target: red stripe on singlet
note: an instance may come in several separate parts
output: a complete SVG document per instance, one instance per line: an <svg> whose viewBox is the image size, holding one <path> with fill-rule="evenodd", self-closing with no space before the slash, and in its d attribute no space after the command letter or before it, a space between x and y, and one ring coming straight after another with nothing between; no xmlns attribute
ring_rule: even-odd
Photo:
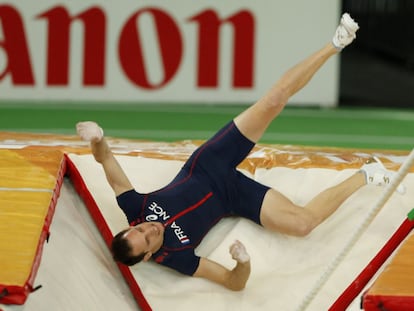
<svg viewBox="0 0 414 311"><path fill-rule="evenodd" d="M169 219L165 224L164 222L164 227L166 227L172 223L177 219L188 213L197 208L210 198L213 194L214 193L210 192L199 201L195 204L189 207L177 214L173 217Z"/></svg>

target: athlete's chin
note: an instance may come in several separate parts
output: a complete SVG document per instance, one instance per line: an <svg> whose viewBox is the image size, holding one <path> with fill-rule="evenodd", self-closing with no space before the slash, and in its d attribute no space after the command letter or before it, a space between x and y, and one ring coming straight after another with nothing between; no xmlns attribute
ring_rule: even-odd
<svg viewBox="0 0 414 311"><path fill-rule="evenodd" d="M162 223L156 222L155 225L156 226L158 230L158 234L161 235L164 233L164 225L163 227Z"/></svg>

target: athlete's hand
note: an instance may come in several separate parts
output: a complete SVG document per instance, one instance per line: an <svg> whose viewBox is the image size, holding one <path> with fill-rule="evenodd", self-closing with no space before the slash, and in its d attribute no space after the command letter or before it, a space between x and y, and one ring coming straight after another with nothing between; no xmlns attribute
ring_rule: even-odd
<svg viewBox="0 0 414 311"><path fill-rule="evenodd" d="M90 142L99 142L103 137L104 133L101 127L96 123L92 121L84 121L86 122L81 122L77 123L76 127L78 135L84 140Z"/></svg>
<svg viewBox="0 0 414 311"><path fill-rule="evenodd" d="M230 247L229 251L233 259L240 263L247 263L249 260L250 262L250 257L246 250L245 246L239 241L237 239Z"/></svg>

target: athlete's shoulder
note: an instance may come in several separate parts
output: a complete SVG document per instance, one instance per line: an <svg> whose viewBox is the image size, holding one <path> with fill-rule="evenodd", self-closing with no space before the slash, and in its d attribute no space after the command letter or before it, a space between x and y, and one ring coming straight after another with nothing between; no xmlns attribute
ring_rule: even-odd
<svg viewBox="0 0 414 311"><path fill-rule="evenodd" d="M168 267L186 275L192 276L197 269L199 264L200 258L199 256L195 255L193 248L178 249L172 250L168 250L163 248L154 255L154 261L157 263Z"/></svg>
<svg viewBox="0 0 414 311"><path fill-rule="evenodd" d="M123 211L127 217L129 223L133 222L136 219L141 216L142 216L142 213L144 198L142 194L140 194L133 189L131 189L117 196L116 199L119 206Z"/></svg>

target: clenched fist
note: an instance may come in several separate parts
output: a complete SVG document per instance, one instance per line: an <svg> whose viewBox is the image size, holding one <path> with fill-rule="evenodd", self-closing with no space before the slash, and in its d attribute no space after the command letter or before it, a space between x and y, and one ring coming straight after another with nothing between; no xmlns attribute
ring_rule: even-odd
<svg viewBox="0 0 414 311"><path fill-rule="evenodd" d="M248 262L250 259L250 257L246 250L245 246L239 241L237 239L230 247L229 251L233 259L237 261L237 262L244 263Z"/></svg>
<svg viewBox="0 0 414 311"><path fill-rule="evenodd" d="M84 121L86 122L81 122L77 123L76 127L78 135L84 140L90 142L99 142L103 137L104 133L101 127L96 123L92 121Z"/></svg>

